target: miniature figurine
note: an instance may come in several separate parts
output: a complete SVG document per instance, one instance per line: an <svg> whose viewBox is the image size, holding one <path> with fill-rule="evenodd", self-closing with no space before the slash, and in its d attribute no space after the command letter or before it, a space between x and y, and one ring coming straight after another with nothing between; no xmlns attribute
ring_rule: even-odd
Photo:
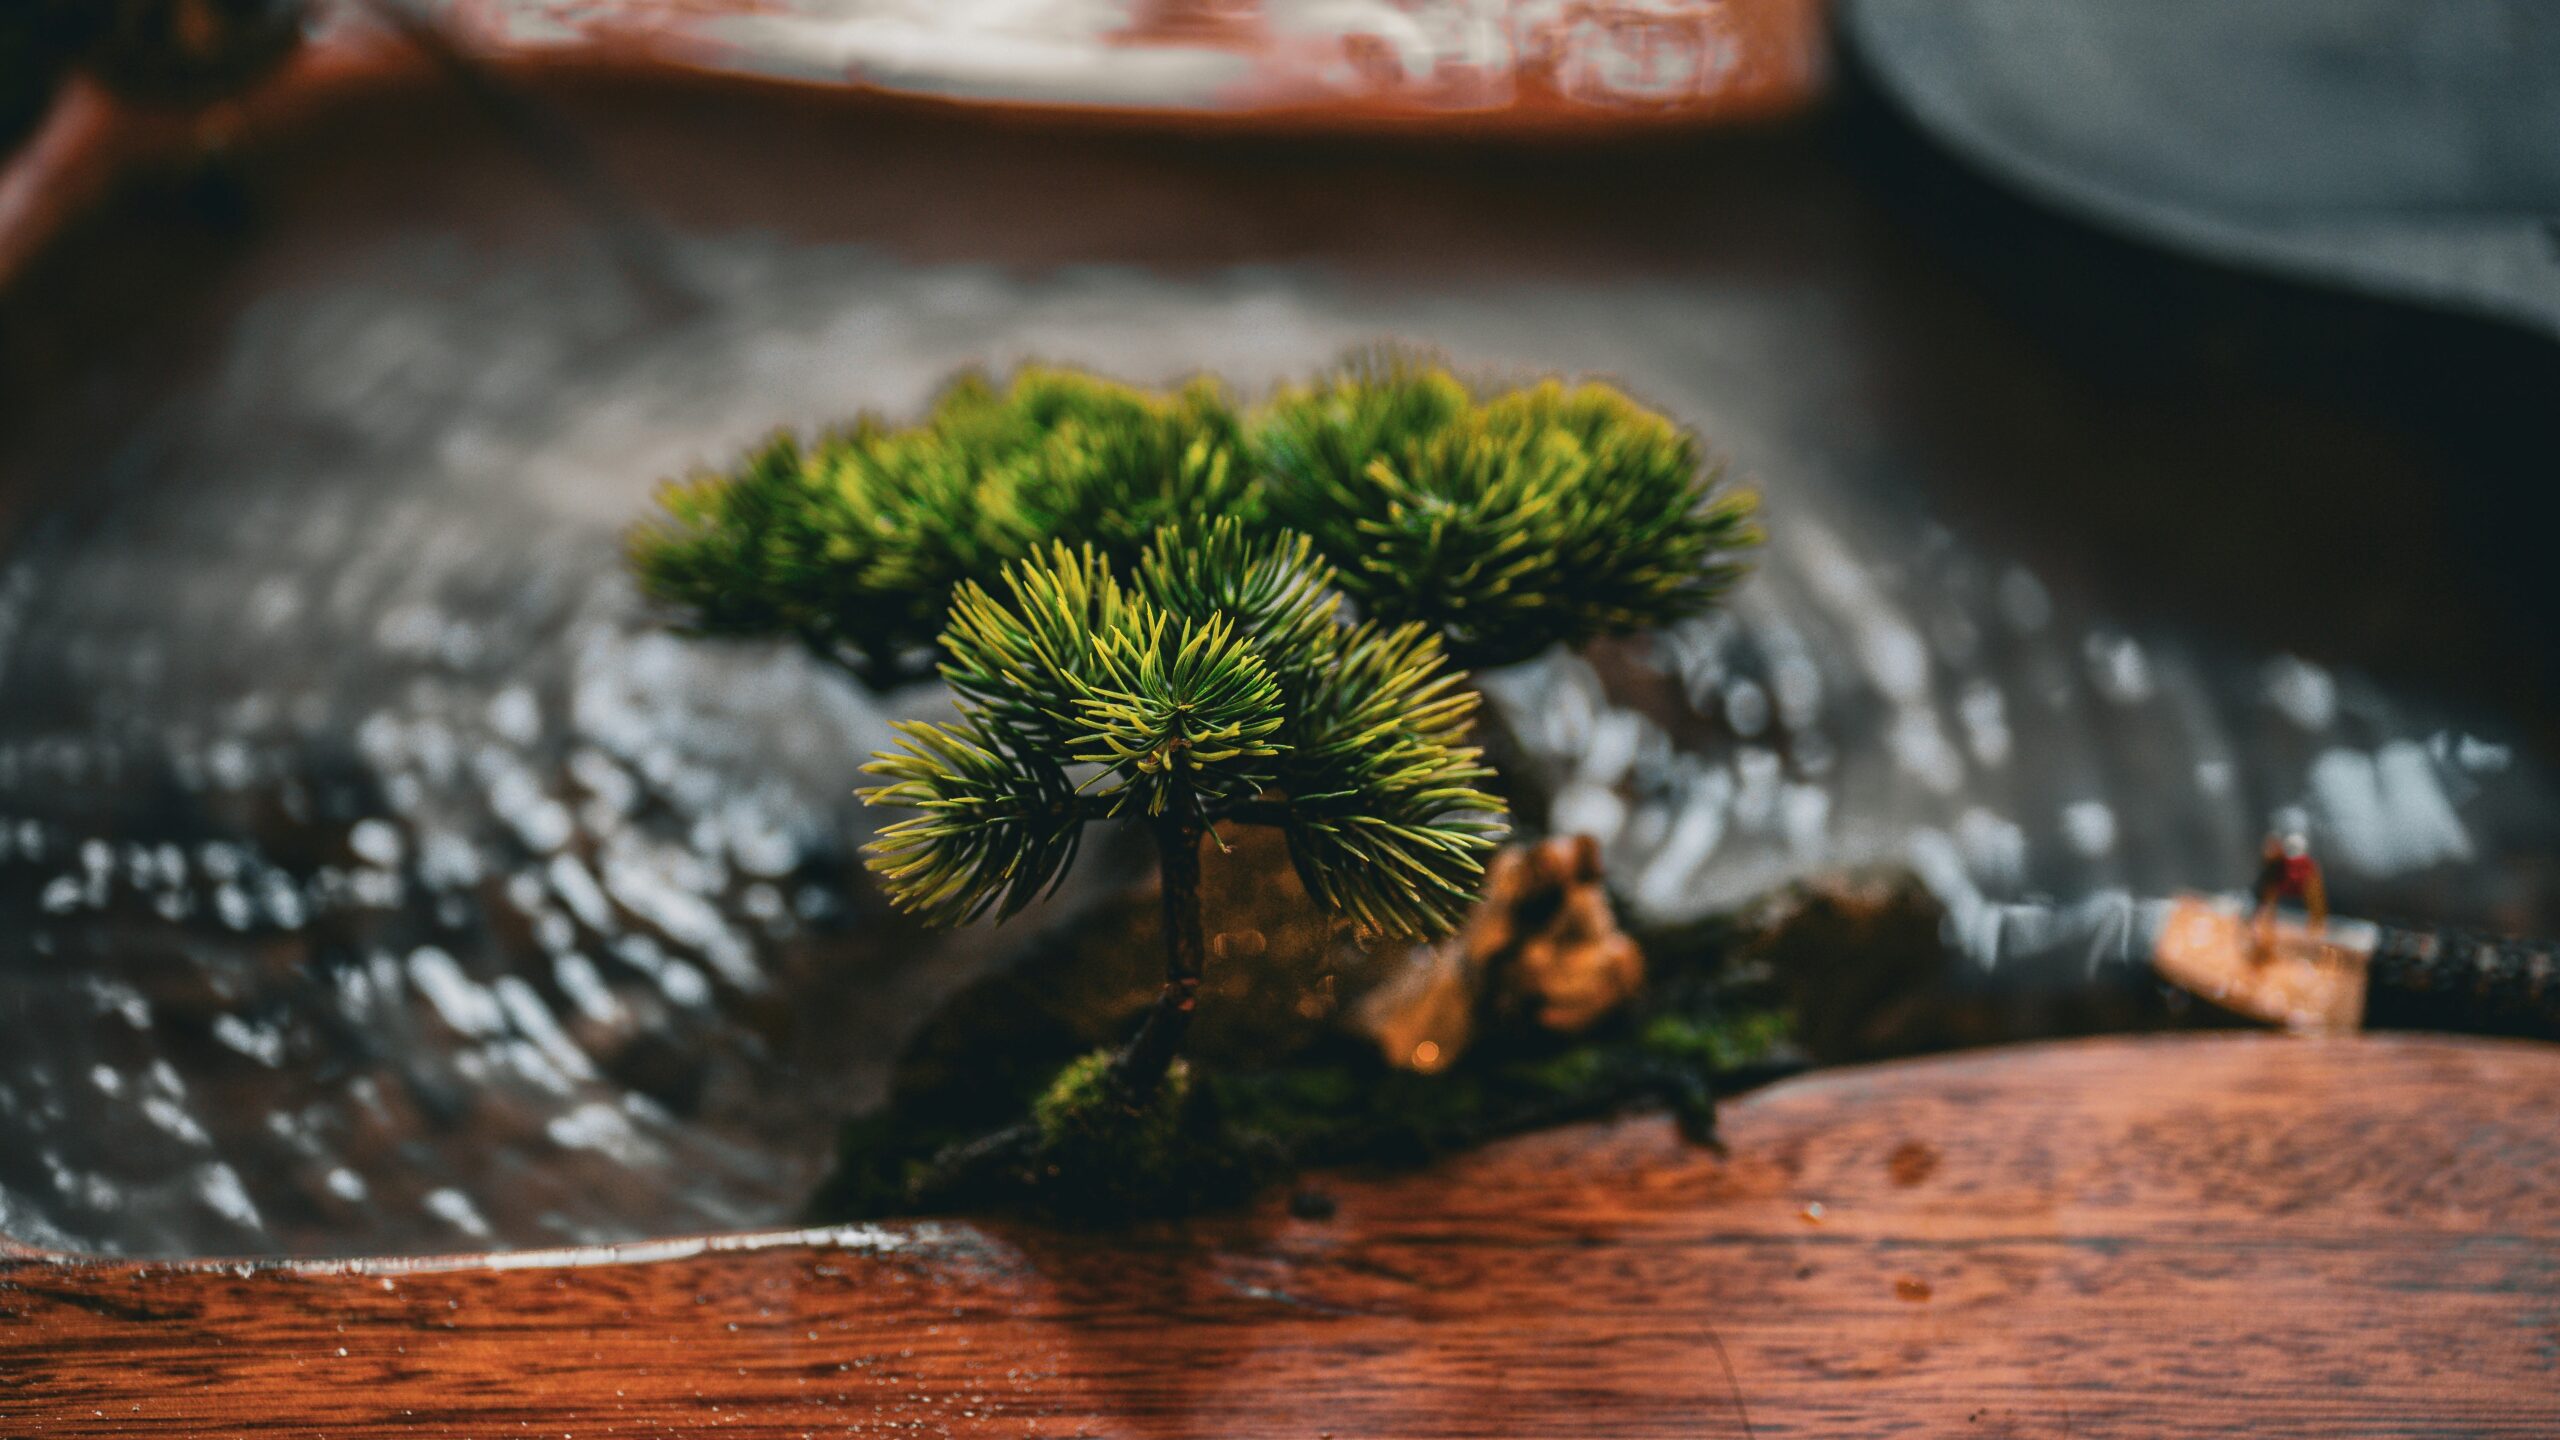
<svg viewBox="0 0 2560 1440"><path fill-rule="evenodd" d="M2269 833L2262 848L2262 864L2254 883L2255 909L2252 920L2253 958L2262 961L2273 953L2275 917L2279 903L2290 900L2305 907L2310 935L2317 938L2326 925L2327 907L2322 869L2310 854L2306 837L2297 830L2280 835Z"/></svg>

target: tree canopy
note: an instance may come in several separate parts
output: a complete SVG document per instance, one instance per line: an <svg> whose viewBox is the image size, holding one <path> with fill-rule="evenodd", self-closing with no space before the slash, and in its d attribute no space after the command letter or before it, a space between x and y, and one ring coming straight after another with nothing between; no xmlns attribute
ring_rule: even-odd
<svg viewBox="0 0 2560 1440"><path fill-rule="evenodd" d="M919 423L902 426L868 415L810 437L776 434L730 466L668 485L658 516L635 533L630 551L642 586L700 633L791 636L882 684L923 675L963 584L996 587L1004 568L1057 543L1092 547L1124 575L1163 525L1231 517L1249 539L1289 530L1305 536L1365 617L1425 623L1462 665L1511 664L1548 646L1661 625L1709 607L1739 574L1739 557L1757 541L1751 496L1719 487L1719 469L1691 433L1606 384L1545 382L1480 395L1446 369L1404 352L1375 351L1251 407L1205 378L1162 393L1055 368L1028 367L1001 384L973 372L949 384Z"/></svg>

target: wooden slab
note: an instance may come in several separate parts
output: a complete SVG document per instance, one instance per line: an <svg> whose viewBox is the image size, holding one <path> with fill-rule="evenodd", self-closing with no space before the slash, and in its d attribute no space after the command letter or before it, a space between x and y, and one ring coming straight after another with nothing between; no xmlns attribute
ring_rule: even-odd
<svg viewBox="0 0 2560 1440"><path fill-rule="evenodd" d="M1251 1213L1105 1238L1018 1226L918 1225L478 1260L229 1266L0 1260L0 1435L879 1435L1199 1437L1665 1436L2549 1436L2560 1433L2560 1048L2417 1037L2103 1039L1834 1072L1775 1088L1729 1108L1727 1159L1685 1147L1655 1118L1535 1135L1416 1174L1330 1181L1335 1218L1294 1220L1277 1201Z"/></svg>
<svg viewBox="0 0 2560 1440"><path fill-rule="evenodd" d="M1503 3L1434 24L1356 6L1309 14L1236 0L1151 0L1146 6L1053 4L993 18L958 7L910 7L903 13L848 17L840 0L761 0L746 6L687 0L454 0L426 5L447 45L507 82L533 85L580 75L705 82L1051 125L1092 123L1219 133L1609 139L1779 118L1804 112L1824 88L1829 25L1825 0L1584 0L1571 8ZM318 119L347 99L452 81L444 66L359 0L312 6L316 23L297 52L247 92L197 109L123 104L78 75L18 154L0 153L0 285L12 280L47 240L126 171L221 151Z"/></svg>
<svg viewBox="0 0 2560 1440"><path fill-rule="evenodd" d="M2373 926L2361 921L2334 922L2318 933L2287 917L2268 926L2263 945L2252 921L2208 900L2190 896L2177 899L2164 923L2152 960L2162 976L2194 995L2247 1017L2304 1033L2349 1034L2362 1026Z"/></svg>

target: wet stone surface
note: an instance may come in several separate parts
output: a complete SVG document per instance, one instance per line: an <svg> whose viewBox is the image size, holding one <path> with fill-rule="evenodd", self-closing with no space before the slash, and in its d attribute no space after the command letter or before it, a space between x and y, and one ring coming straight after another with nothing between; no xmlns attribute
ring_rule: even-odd
<svg viewBox="0 0 2560 1440"><path fill-rule="evenodd" d="M1826 379L1863 352L1857 305L1703 270L1596 284L1535 272L1472 288L1335 274L1321 265L1006 269L723 232L679 237L673 253L703 306L683 319L645 319L582 248L386 236L257 283L205 333L206 364L10 509L0 556L0 1229L29 1242L145 1253L353 1252L582 1242L774 1222L797 1213L845 1113L877 1101L902 1038L1032 927L931 938L885 914L853 863L870 823L850 793L890 719L940 704L930 686L878 698L784 647L691 644L661 634L619 571L618 539L659 478L787 424L870 406L906 413L957 365L1045 357L1145 380L1208 367L1252 389L1386 333L1444 346L1462 366L1607 371L1710 435L1765 498L1773 544L1729 614L1485 678L1556 797L1556 825L1598 836L1613 885L1640 924L1671 925L1836 863L1911 865L1947 904L1956 938L1996 961L2005 917L2044 909L2097 938L2143 897L2244 883L2269 822L2310 824L2342 904L2497 927L2552 926L2550 783L2512 737L2306 661L2091 617L2037 575L1913 513L1899 486L1963 456L1898 454L1882 419ZM1132 874L1106 853L1052 916Z"/></svg>

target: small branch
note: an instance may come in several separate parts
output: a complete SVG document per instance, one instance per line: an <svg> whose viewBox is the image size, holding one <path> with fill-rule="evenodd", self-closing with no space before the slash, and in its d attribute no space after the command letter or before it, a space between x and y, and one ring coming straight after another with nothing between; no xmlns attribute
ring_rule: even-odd
<svg viewBox="0 0 2560 1440"><path fill-rule="evenodd" d="M1281 827L1289 823L1291 816L1290 805L1285 801L1254 799L1235 803L1225 808L1218 818L1236 823Z"/></svg>
<svg viewBox="0 0 2560 1440"><path fill-rule="evenodd" d="M795 631L795 637L806 652L876 694L887 696L907 687L938 678L940 665L932 652L913 648L902 648L890 643L856 646L816 630Z"/></svg>
<svg viewBox="0 0 2560 1440"><path fill-rule="evenodd" d="M1200 850L1205 830L1178 797L1167 816L1154 827L1161 867L1162 919L1167 981L1139 1029L1113 1063L1113 1076L1133 1099L1152 1098L1186 1037L1203 975L1206 949L1200 902Z"/></svg>
<svg viewBox="0 0 2560 1440"><path fill-rule="evenodd" d="M1026 1120L941 1150L907 1186L906 1202L912 1214L968 1209L1001 1192L1008 1170L1019 1166L1036 1151L1039 1139L1038 1126Z"/></svg>

